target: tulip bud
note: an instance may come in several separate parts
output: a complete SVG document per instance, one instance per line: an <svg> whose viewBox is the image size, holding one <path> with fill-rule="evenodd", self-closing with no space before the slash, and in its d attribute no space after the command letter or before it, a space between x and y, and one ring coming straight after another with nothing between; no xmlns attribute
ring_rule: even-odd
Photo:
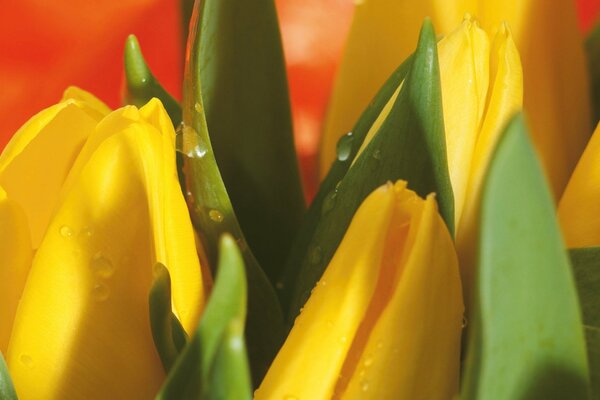
<svg viewBox="0 0 600 400"><path fill-rule="evenodd" d="M389 183L374 191L358 209L345 236L324 274L316 286L260 387L255 394L255 399L288 398L308 399L343 398L411 398L448 399L458 392L460 340L463 309L461 286L456 256L449 233L438 212L434 196L430 194L425 201L406 188L406 183L400 181L394 185Z"/></svg>
<svg viewBox="0 0 600 400"><path fill-rule="evenodd" d="M156 394L164 377L164 371L153 342L148 312L148 295L153 279L153 266L159 263L166 265L171 276L173 311L187 332L191 332L197 324L204 301L204 291L192 225L176 173L174 129L161 103L156 98L140 109L130 106L115 111L102 118L85 98L92 96L81 92L79 100L69 100L42 112L22 129L0 158L0 178L6 179L17 203L23 206L32 226L37 226L43 237L34 257L14 320L6 360L18 394L21 398L149 398ZM42 187L18 191L17 178L27 183L25 172L35 171L33 184ZM37 205L45 200L50 201L48 214L35 214ZM0 277L13 272L0 263ZM85 120L84 137L78 123ZM98 123L92 118L85 119L86 114L100 118ZM67 157L64 142L72 152ZM49 182L42 180L44 172ZM46 162L51 156L58 159Z"/></svg>

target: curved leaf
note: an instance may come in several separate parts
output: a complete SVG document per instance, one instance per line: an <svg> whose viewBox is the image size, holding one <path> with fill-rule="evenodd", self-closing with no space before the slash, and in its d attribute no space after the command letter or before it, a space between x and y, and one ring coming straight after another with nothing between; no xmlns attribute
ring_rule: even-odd
<svg viewBox="0 0 600 400"><path fill-rule="evenodd" d="M462 399L586 399L588 394L588 374L584 340L576 291L568 257L562 241L550 190L529 138L522 115L518 113L505 130L492 158L482 193L478 276L474 301L475 313L470 324L471 329Z"/></svg>
<svg viewBox="0 0 600 400"><path fill-rule="evenodd" d="M203 7L197 2L192 19L184 83L183 112L184 123L182 131L183 145L181 151L186 155L184 162L188 201L193 222L201 236L210 265L216 265L219 239L223 233L230 233L239 243L245 263L249 294L246 339L254 383L258 384L264 375L283 339L283 318L277 297L274 290L246 242L219 171L214 157L203 108L202 92L199 72L201 59L199 31L201 26Z"/></svg>
<svg viewBox="0 0 600 400"><path fill-rule="evenodd" d="M194 335L175 364L157 398L167 400L194 398L199 399L221 399L225 398L238 399L251 398L250 376L242 333L244 328L246 309L246 280L243 259L234 239L229 235L224 235L220 242L221 253L217 275L211 296Z"/></svg>
<svg viewBox="0 0 600 400"><path fill-rule="evenodd" d="M590 375L592 395L591 397L595 399L600 398L600 247L571 249L570 254L573 270L578 290L583 317L583 321L586 338L588 358L590 366Z"/></svg>
<svg viewBox="0 0 600 400"><path fill-rule="evenodd" d="M294 145L285 66L274 0L241 1L237 0L203 0L200 5L201 11L198 33L200 60L196 70L202 83L202 99L215 156L242 229L255 256L273 283L279 277L304 213L304 200Z"/></svg>
<svg viewBox="0 0 600 400"><path fill-rule="evenodd" d="M357 208L369 193L388 181L408 180L408 187L424 197L432 192L436 192L440 211L450 231L453 232L453 197L446 156L436 41L434 31L430 21L426 20L423 25L418 45L409 71L390 113L378 132L359 155L329 197L329 204L323 204L322 214L312 236L306 253L297 269L297 278L292 297L288 321L293 321L329 262L341 240Z"/></svg>
<svg viewBox="0 0 600 400"><path fill-rule="evenodd" d="M8 369L3 356L0 351L0 399L7 400L18 400Z"/></svg>
<svg viewBox="0 0 600 400"><path fill-rule="evenodd" d="M169 273L166 267L159 263L154 266L154 280L149 295L149 301L150 321L153 339L161 360L166 372L170 370L185 345L186 339L186 335L184 330L179 321L173 313L171 305L171 283Z"/></svg>
<svg viewBox="0 0 600 400"><path fill-rule="evenodd" d="M182 121L181 108L178 103L160 84L154 76L147 65L140 48L139 43L135 35L129 35L125 42L124 56L125 74L126 82L124 98L124 103L142 107L151 99L155 97L161 101L173 123L175 127Z"/></svg>

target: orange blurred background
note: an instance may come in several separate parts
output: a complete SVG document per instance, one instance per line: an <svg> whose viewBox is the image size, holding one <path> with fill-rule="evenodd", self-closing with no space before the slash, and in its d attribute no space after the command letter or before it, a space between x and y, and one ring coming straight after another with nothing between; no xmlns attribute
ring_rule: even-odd
<svg viewBox="0 0 600 400"><path fill-rule="evenodd" d="M20 0L4 5L0 18L0 149L10 137L31 115L57 101L67 85L76 85L92 92L114 108L120 106L120 90L122 79L122 52L124 40L129 33L137 34L148 63L164 86L176 97L180 96L182 75L179 0L99 0L91 2L76 0ZM315 162L320 129L337 64L350 23L354 4L352 0L276 0L280 19L288 72L295 130L295 137L308 197L312 194L316 185ZM600 0L578 0L578 8L582 30L587 33L600 12Z"/></svg>

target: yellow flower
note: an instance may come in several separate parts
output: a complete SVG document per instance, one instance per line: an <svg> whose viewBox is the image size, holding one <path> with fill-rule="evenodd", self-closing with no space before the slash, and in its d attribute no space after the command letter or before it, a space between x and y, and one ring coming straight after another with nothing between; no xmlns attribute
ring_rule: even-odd
<svg viewBox="0 0 600 400"><path fill-rule="evenodd" d="M71 398L102 399L148 399L156 394L165 374L153 341L150 327L148 297L153 278L153 267L159 262L167 266L171 276L173 310L188 333L196 327L204 301L204 290L192 226L177 178L173 127L160 102L154 99L140 109L130 106L112 112L90 94L74 88L67 90L62 101L36 115L19 130L0 157L0 246L5 250L0 268L0 349L4 354L18 394L23 399L60 399Z"/></svg>
<svg viewBox="0 0 600 400"><path fill-rule="evenodd" d="M294 325L292 330L255 395L255 399L327 399L331 398L360 399L367 397L376 399L405 398L447 399L458 393L461 326L463 311L461 287L457 261L451 238L437 211L436 202L431 194L425 201L406 188L406 183L401 181L394 185L388 184L374 191L361 205L335 255Z"/></svg>
<svg viewBox="0 0 600 400"><path fill-rule="evenodd" d="M414 49L421 22L427 16L431 17L438 33L445 35L451 32L464 13L470 13L478 17L486 30L493 29L506 20L510 26L517 46L522 56L526 96L525 107L532 130L532 135L552 184L555 195L559 196L589 136L588 82L581 39L579 35L573 1L527 0L507 1L450 0L446 1L366 0L357 5L347 45L336 83L324 131L320 164L321 175L326 173L335 155L336 140L347 132L387 77ZM463 107L463 115L468 105L459 99L452 99ZM444 109L445 119L452 118L449 110ZM442 92L448 91L442 82Z"/></svg>
<svg viewBox="0 0 600 400"><path fill-rule="evenodd" d="M480 194L487 167L499 136L514 113L521 109L523 96L523 79L519 55L509 29L505 24L500 25L491 43L487 35L471 17L467 16L462 24L439 42L438 52L449 170L454 196L457 245L461 262L464 289L467 296L472 284ZM365 148L371 137L375 135L390 111L400 90L397 90L372 126L361 149Z"/></svg>
<svg viewBox="0 0 600 400"><path fill-rule="evenodd" d="M598 125L583 154L571 178L559 203L558 212L559 219L567 247L574 248L600 246L600 125Z"/></svg>

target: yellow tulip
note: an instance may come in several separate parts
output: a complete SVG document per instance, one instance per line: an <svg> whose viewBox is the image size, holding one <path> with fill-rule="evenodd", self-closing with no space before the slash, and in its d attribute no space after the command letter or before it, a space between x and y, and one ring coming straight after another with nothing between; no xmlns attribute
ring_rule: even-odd
<svg viewBox="0 0 600 400"><path fill-rule="evenodd" d="M256 394L255 399L309 399L314 400L334 398L353 399L448 399L458 393L461 328L463 307L460 278L452 240L438 212L433 194L424 200L406 188L406 183L401 181L394 185L390 183L374 191L358 209L344 238L324 274L309 298Z"/></svg>
<svg viewBox="0 0 600 400"><path fill-rule="evenodd" d="M148 296L153 277L153 266L160 262L167 267L171 276L173 310L189 334L196 327L204 301L204 290L193 230L177 177L175 157L175 132L161 103L156 98L140 109L130 106L112 112L90 95L77 89L69 89L60 103L36 115L17 133L0 158L0 217L3 229L0 233L3 249L11 249L0 265L1 288L11 287L13 292L0 291L0 304L13 308L0 313L2 327L12 325L6 353L7 364L18 394L23 399L148 399L156 394L165 374L153 341L150 327ZM30 269L28 263L33 248L35 252ZM21 300L15 312L15 297ZM15 235L7 234L6 229L14 230ZM31 245L29 241L28 225L31 232Z"/></svg>
<svg viewBox="0 0 600 400"><path fill-rule="evenodd" d="M599 124L590 140L571 178L559 203L558 214L567 247L574 248L600 246L600 128Z"/></svg>
<svg viewBox="0 0 600 400"><path fill-rule="evenodd" d="M588 81L581 38L579 34L573 2L565 0L551 1L542 0L490 1L468 0L426 0L418 2L403 0L365 0L357 4L344 56L335 85L323 136L320 169L322 176L326 173L335 155L335 145L339 137L348 132L362 111L388 76L414 49L421 22L427 16L431 17L437 32L447 36L465 12L477 16L486 30L493 29L505 21L510 25L516 45L522 57L526 96L525 107L532 129L533 138L551 182L555 195L559 197L589 136ZM463 109L461 115L478 112L466 110L473 106L458 99L453 99ZM447 109L444 101L444 117L447 124L451 118L457 118ZM449 91L443 81L442 92Z"/></svg>
<svg viewBox="0 0 600 400"><path fill-rule="evenodd" d="M510 118L522 107L523 93L523 79L519 55L507 24L500 25L490 44L487 33L468 15L459 27L439 41L438 48L448 163L454 198L457 244L460 258L464 289L467 297L473 280L473 269L476 244L476 232L480 193L489 161L499 136ZM361 149L365 148L371 137L373 137L389 113L399 91L392 97L371 128Z"/></svg>

